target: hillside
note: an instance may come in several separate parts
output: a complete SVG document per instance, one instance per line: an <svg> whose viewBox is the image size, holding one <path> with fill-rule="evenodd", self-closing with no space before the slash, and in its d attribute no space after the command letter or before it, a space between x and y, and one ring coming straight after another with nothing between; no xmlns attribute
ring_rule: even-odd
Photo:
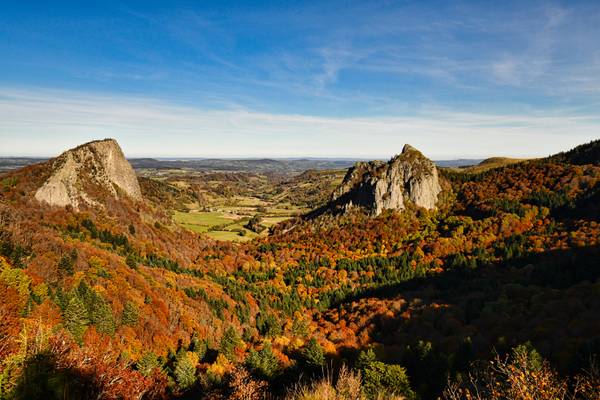
<svg viewBox="0 0 600 400"><path fill-rule="evenodd" d="M563 162L580 165L591 164L599 165L600 161L600 140L596 140L585 144L580 145L566 152L563 152L548 158L553 161Z"/></svg>
<svg viewBox="0 0 600 400"><path fill-rule="evenodd" d="M289 392L297 384L309 390L327 365L335 381L350 382L360 371L364 396L390 398L450 398L451 387L480 391L464 378L497 355L515 369L524 354L540 366L522 370L525 377L573 392L577 381L588 386L573 398L598 399L599 381L588 361L600 352L599 254L600 222L600 167L593 159L585 165L571 163L563 157L518 162L478 173L440 171L441 190L436 209L406 203L404 210L382 210L377 216L356 207L340 215L325 212L313 218L287 218L244 244L217 240L174 223L172 213L193 202L225 200L227 189L235 196L320 206L342 181L343 171L312 171L282 181L255 173L173 176L161 180L141 178L141 197L114 194L103 179L83 188L100 206L61 207L36 200L36 194L60 169L55 160L30 166L2 175L0 195L0 394L9 398L259 398L267 393L274 398L302 398ZM82 163L77 176L96 176L91 166L105 165ZM521 375L503 376L491 370L490 377L504 383ZM584 146L574 154L590 154Z"/></svg>

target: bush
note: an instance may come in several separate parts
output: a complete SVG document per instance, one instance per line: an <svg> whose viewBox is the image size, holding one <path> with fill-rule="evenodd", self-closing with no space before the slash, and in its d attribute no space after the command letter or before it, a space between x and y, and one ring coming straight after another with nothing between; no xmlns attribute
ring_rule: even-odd
<svg viewBox="0 0 600 400"><path fill-rule="evenodd" d="M361 371L363 375L363 389L368 398L372 399L376 398L398 396L402 396L408 399L415 399L416 396L410 385L405 369L399 365L395 364L386 364L377 360L374 351L370 349L360 353L357 362L357 366Z"/></svg>
<svg viewBox="0 0 600 400"><path fill-rule="evenodd" d="M481 363L473 365L471 372L462 379L449 383L443 393L443 398L449 400L483 399L498 400L505 399L526 400L530 399L549 400L572 398L597 399L600 385L600 376L594 373L577 377L574 392L570 391L567 381L561 378L529 343L525 343L514 348L509 356L503 357L498 356L487 364ZM593 365L590 371L598 371Z"/></svg>
<svg viewBox="0 0 600 400"><path fill-rule="evenodd" d="M330 375L309 385L304 385L296 387L287 400L363 400L364 398L361 388L361 373L348 370L344 364L340 370L336 383L334 383Z"/></svg>
<svg viewBox="0 0 600 400"><path fill-rule="evenodd" d="M236 368L229 374L228 385L228 394L227 399L234 400L259 400L265 398L265 392L267 387L266 382L262 381L256 380L243 368Z"/></svg>

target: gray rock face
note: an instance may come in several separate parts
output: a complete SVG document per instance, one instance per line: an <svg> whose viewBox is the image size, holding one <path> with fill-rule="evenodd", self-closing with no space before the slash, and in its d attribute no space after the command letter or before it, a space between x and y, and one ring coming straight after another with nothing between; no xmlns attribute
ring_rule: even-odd
<svg viewBox="0 0 600 400"><path fill-rule="evenodd" d="M71 205L76 211L83 204L94 206L100 204L95 200L97 192L101 191L117 198L124 195L136 200L142 200L140 187L135 172L125 157L118 143L113 139L106 139L87 143L65 152L58 157L50 161L51 175L37 191L34 196L38 201L47 203L54 206L63 206Z"/></svg>
<svg viewBox="0 0 600 400"><path fill-rule="evenodd" d="M336 207L347 210L353 207L363 207L374 215L378 215L386 209L401 210L405 208L405 201L409 200L416 205L428 209L435 209L438 196L441 190L437 170L434 163L413 147L407 144L403 148L402 153L396 156L386 163L380 161L360 162L349 170L339 188L334 192L331 204Z"/></svg>

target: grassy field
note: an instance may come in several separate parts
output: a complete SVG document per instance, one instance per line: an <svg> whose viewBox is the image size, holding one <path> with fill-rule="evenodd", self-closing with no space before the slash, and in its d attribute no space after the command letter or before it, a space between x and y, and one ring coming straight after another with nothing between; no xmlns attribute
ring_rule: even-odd
<svg viewBox="0 0 600 400"><path fill-rule="evenodd" d="M196 232L203 233L207 232L212 226L223 225L233 223L235 219L226 217L223 213L217 212L198 212L200 211L185 212L175 211L173 217L174 221L188 229Z"/></svg>
<svg viewBox="0 0 600 400"><path fill-rule="evenodd" d="M229 241L234 241L243 242L251 240L258 236L256 233L245 230L247 233L243 237L236 232L228 231L213 231L207 232L207 235L216 240Z"/></svg>
<svg viewBox="0 0 600 400"><path fill-rule="evenodd" d="M262 225L267 226L265 227L270 227L286 220L290 218L288 217L264 217L262 220Z"/></svg>
<svg viewBox="0 0 600 400"><path fill-rule="evenodd" d="M240 216L229 212L213 211L209 212L197 211L186 212L174 211L173 220L180 225L185 228L195 232L204 234L217 240L239 241L241 242L251 240L259 235L245 228L244 225L248 222L249 218ZM268 227L283 220L287 219L287 217L271 217L265 219L264 225Z"/></svg>

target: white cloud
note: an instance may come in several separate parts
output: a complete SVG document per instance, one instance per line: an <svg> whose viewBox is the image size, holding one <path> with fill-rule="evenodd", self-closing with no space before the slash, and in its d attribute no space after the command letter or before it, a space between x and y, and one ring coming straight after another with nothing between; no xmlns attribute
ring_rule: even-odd
<svg viewBox="0 0 600 400"><path fill-rule="evenodd" d="M177 105L154 99L104 95L54 90L0 88L0 155L55 155L68 148L89 140L107 137L118 139L128 156L252 156L286 157L291 156L317 156L388 157L400 151L404 143L410 143L435 159L497 155L526 156L541 156L567 149L581 143L600 137L600 119L595 114L577 115L567 111L541 114L494 114L455 112L447 109L428 109L417 114L393 117L340 118L287 114L271 114L242 109L213 110Z"/></svg>

